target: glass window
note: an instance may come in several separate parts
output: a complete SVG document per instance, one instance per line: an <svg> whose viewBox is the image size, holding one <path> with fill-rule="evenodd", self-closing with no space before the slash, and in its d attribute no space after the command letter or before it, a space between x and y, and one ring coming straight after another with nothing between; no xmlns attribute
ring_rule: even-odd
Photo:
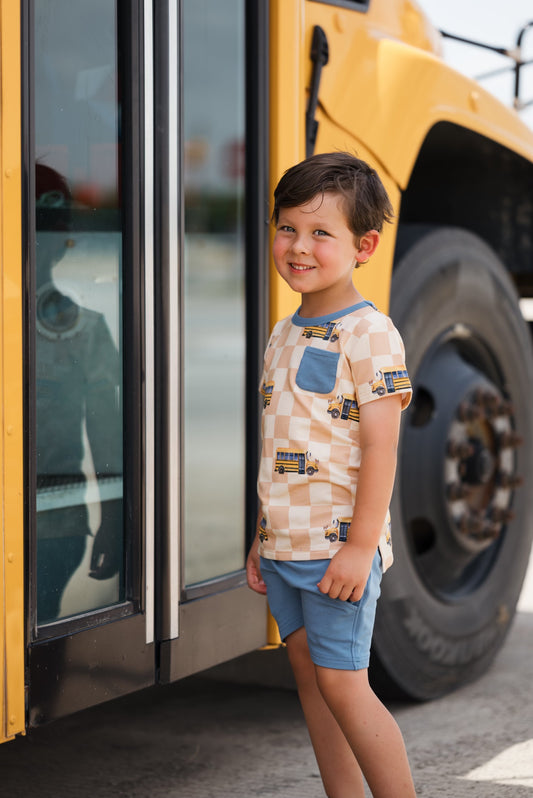
<svg viewBox="0 0 533 798"><path fill-rule="evenodd" d="M120 84L118 71L117 8L114 0L35 0L34 111L36 212L35 247L35 306L37 608L38 623L42 624L118 602L123 598L122 314L122 266Z"/></svg>
<svg viewBox="0 0 533 798"><path fill-rule="evenodd" d="M198 0L183 4L184 92L184 143L185 253L184 294L184 463L185 578L188 585L244 567L245 403L244 194L245 101L244 0Z"/></svg>

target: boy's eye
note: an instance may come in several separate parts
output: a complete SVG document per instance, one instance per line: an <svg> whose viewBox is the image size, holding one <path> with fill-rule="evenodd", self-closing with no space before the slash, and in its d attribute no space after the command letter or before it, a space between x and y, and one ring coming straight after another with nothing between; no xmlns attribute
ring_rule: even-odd
<svg viewBox="0 0 533 798"><path fill-rule="evenodd" d="M325 231L320 229L318 229L314 231L315 235L320 236L326 236L329 234Z"/></svg>
<svg viewBox="0 0 533 798"><path fill-rule="evenodd" d="M288 225L280 225L279 230L283 232L294 232L294 228Z"/></svg>

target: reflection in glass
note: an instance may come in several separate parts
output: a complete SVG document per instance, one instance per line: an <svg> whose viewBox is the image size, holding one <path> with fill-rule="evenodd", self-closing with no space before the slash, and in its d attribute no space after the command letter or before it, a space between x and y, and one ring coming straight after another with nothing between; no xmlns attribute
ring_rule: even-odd
<svg viewBox="0 0 533 798"><path fill-rule="evenodd" d="M186 584L192 584L244 567L244 386L245 362L244 279L244 165L245 119L244 0L202 0L183 4L184 20L185 246L184 334L185 338L184 495Z"/></svg>
<svg viewBox="0 0 533 798"><path fill-rule="evenodd" d="M119 188L120 153L116 12L115 3L108 0L35 0L35 140L36 144L35 329L37 525L37 613L39 625L116 602L123 597L122 425L121 282L122 239Z"/></svg>

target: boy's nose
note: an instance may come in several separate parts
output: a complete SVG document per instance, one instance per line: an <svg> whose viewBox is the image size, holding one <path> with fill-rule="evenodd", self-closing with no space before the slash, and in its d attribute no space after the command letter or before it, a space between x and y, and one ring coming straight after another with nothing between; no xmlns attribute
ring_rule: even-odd
<svg viewBox="0 0 533 798"><path fill-rule="evenodd" d="M296 237L293 242L292 248L294 252L301 253L309 253L309 244L306 236L302 234Z"/></svg>

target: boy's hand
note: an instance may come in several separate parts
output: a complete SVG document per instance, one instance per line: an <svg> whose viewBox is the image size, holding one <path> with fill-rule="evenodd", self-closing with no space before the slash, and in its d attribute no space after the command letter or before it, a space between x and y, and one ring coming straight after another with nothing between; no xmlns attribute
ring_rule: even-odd
<svg viewBox="0 0 533 798"><path fill-rule="evenodd" d="M337 598L344 601L348 600L354 602L360 600L362 596L369 577L375 552L368 552L353 544L346 543L333 557L322 579L318 584L319 590L331 598Z"/></svg>
<svg viewBox="0 0 533 798"><path fill-rule="evenodd" d="M256 537L247 558L246 569L247 581L249 588L261 594L266 594L267 590L266 585L261 577L260 566L260 560L258 551L259 541L258 537Z"/></svg>

